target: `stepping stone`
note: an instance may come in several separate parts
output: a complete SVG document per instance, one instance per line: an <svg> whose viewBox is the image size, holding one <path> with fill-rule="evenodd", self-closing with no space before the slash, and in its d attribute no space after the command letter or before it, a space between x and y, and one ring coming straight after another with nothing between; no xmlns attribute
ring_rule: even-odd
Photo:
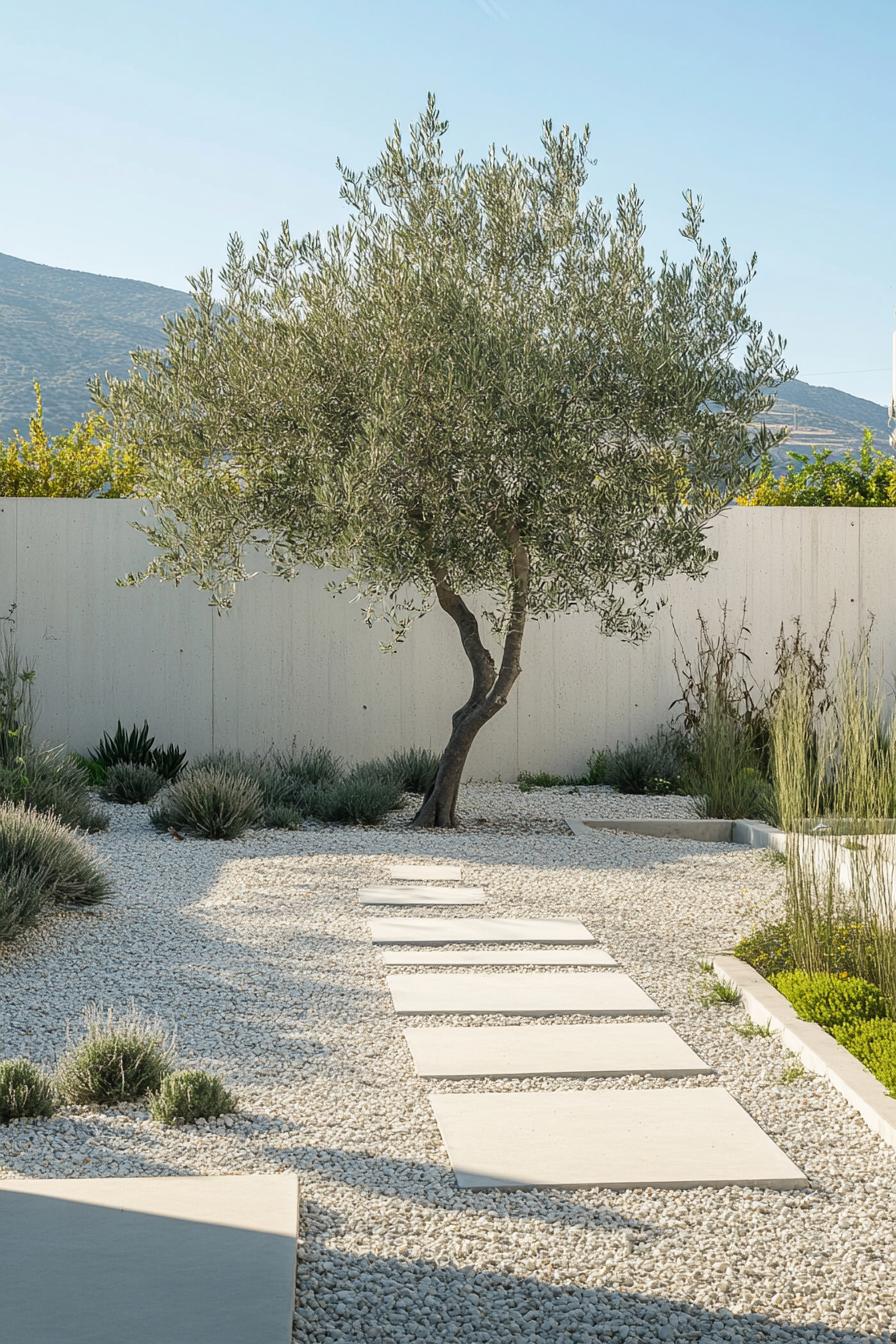
<svg viewBox="0 0 896 1344"><path fill-rule="evenodd" d="M444 944L529 942L570 944L593 942L593 936L579 920L565 919L440 918L396 917L371 919L370 926L374 943Z"/></svg>
<svg viewBox="0 0 896 1344"><path fill-rule="evenodd" d="M413 882L436 881L461 881L461 866L434 864L397 864L389 866L388 877L394 881L409 881Z"/></svg>
<svg viewBox="0 0 896 1344"><path fill-rule="evenodd" d="M492 1013L538 1015L577 1013L597 1015L660 1014L664 1011L628 976L621 972L606 971L601 973L478 973L389 975L385 978L398 1014L439 1014Z"/></svg>
<svg viewBox="0 0 896 1344"><path fill-rule="evenodd" d="M289 1344L294 1312L298 1189L295 1174L203 1177L12 1180L0 1182L0 1335L11 1344L165 1344L187 1340L197 1344Z"/></svg>
<svg viewBox="0 0 896 1344"><path fill-rule="evenodd" d="M582 1025L410 1028L404 1032L418 1076L448 1078L559 1076L617 1077L641 1072L670 1078L713 1072L667 1023L641 1022Z"/></svg>
<svg viewBox="0 0 896 1344"><path fill-rule="evenodd" d="M430 1094L429 1098L459 1186L469 1189L598 1186L610 1189L748 1185L788 1189L810 1184L804 1175L724 1088L618 1089L543 1092Z"/></svg>
<svg viewBox="0 0 896 1344"><path fill-rule="evenodd" d="M520 967L543 966L617 966L617 962L605 949L587 946L576 948L551 948L544 950L536 949L531 951L502 949L449 951L406 950L387 950L382 953L383 964L391 966L509 966Z"/></svg>
<svg viewBox="0 0 896 1344"><path fill-rule="evenodd" d="M360 889L358 894L362 905L419 906L434 905L477 905L485 903L485 895L481 887L452 887L409 885L401 886L373 886Z"/></svg>

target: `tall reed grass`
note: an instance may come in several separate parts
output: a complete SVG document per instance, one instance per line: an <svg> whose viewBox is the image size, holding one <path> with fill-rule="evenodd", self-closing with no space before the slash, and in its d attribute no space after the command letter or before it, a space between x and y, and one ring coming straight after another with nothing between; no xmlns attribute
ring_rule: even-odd
<svg viewBox="0 0 896 1344"><path fill-rule="evenodd" d="M867 636L854 648L843 647L829 694L820 705L810 669L802 658L795 659L782 680L771 720L772 769L779 823L787 832L787 921L795 965L809 971L832 971L846 963L854 973L874 981L882 990L890 1013L896 1016L896 826L896 736L892 717L887 714L880 681L871 668Z"/></svg>

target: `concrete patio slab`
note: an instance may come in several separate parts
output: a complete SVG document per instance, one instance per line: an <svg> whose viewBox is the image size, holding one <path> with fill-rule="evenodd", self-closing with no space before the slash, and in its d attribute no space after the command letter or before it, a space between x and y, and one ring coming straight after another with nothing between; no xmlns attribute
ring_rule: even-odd
<svg viewBox="0 0 896 1344"><path fill-rule="evenodd" d="M442 950L387 950L382 953L383 964L391 966L453 966L457 967L492 966L532 967L537 966L617 966L616 960L603 948L585 945L574 948L555 948L527 950L503 949L446 951Z"/></svg>
<svg viewBox="0 0 896 1344"><path fill-rule="evenodd" d="M621 972L606 971L599 973L478 973L389 975L385 978L398 1014L442 1013L446 1014L491 1013L534 1015L577 1013L596 1015L659 1014L664 1011L628 976Z"/></svg>
<svg viewBox="0 0 896 1344"><path fill-rule="evenodd" d="M412 885L398 886L372 886L359 889L358 895L362 905L416 906L463 905L477 905L485 903L485 895L481 887L453 887Z"/></svg>
<svg viewBox="0 0 896 1344"><path fill-rule="evenodd" d="M469 1189L598 1186L611 1189L746 1185L787 1189L809 1185L807 1178L724 1088L700 1087L552 1092L431 1094L429 1098L459 1186Z"/></svg>
<svg viewBox="0 0 896 1344"><path fill-rule="evenodd" d="M584 1025L407 1028L404 1033L418 1076L445 1078L560 1076L612 1077L640 1073L669 1077L711 1073L711 1069L668 1024L649 1022Z"/></svg>
<svg viewBox="0 0 896 1344"><path fill-rule="evenodd" d="M187 1344L290 1344L294 1311L298 1188L295 1174L242 1176L20 1180L0 1181L0 1335L11 1344Z"/></svg>
<svg viewBox="0 0 896 1344"><path fill-rule="evenodd" d="M435 881L461 881L462 871L460 865L430 864L397 864L388 866L388 876L394 881L410 881L414 882Z"/></svg>
<svg viewBox="0 0 896 1344"><path fill-rule="evenodd" d="M403 943L431 945L474 943L508 943L527 942L569 944L594 942L593 936L580 921L571 919L438 918L396 916L371 919L370 927L374 944Z"/></svg>

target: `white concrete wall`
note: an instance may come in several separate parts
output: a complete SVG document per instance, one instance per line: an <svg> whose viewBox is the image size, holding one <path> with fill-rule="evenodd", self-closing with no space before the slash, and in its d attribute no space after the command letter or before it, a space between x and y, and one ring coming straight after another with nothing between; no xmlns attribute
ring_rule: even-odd
<svg viewBox="0 0 896 1344"><path fill-rule="evenodd" d="M140 514L133 501L1 499L0 504L0 610L17 603L19 650L37 662L41 737L85 749L116 723L148 720L158 739L176 740L193 753L227 745L250 749L297 740L325 743L347 758L371 757L404 744L442 746L452 710L468 692L468 671L451 624L440 611L428 614L394 655L381 654L377 632L366 629L357 606L325 592L326 575L310 569L290 584L262 575L242 587L232 612L219 617L198 590L150 582L137 589L116 588L116 578L141 567L151 554L146 540L128 524ZM577 770L593 747L637 738L666 720L677 693L670 614L687 645L693 644L698 608L715 620L722 600L736 613L746 598L755 667L768 671L779 625L799 612L810 634L822 630L836 594L839 631L852 635L871 611L875 613L875 642L889 676L896 672L896 509L731 509L716 523L712 538L721 556L702 585L676 579L665 586L669 601L647 643L634 646L601 637L590 616L571 616L529 627L522 676L508 706L483 732L471 758L471 776L514 778L520 769Z"/></svg>

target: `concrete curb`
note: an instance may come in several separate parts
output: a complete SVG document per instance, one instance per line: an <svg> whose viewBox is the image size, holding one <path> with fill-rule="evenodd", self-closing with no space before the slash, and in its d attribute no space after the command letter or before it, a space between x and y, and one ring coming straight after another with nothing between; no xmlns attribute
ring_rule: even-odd
<svg viewBox="0 0 896 1344"><path fill-rule="evenodd" d="M781 1039L784 1045L801 1059L808 1071L824 1077L860 1113L866 1124L890 1146L896 1149L896 1098L891 1097L880 1082L848 1051L817 1024L800 1019L787 999L747 963L732 955L715 955L709 959L719 979L737 988L741 994L743 1006L752 1020L760 1026L769 1026Z"/></svg>

